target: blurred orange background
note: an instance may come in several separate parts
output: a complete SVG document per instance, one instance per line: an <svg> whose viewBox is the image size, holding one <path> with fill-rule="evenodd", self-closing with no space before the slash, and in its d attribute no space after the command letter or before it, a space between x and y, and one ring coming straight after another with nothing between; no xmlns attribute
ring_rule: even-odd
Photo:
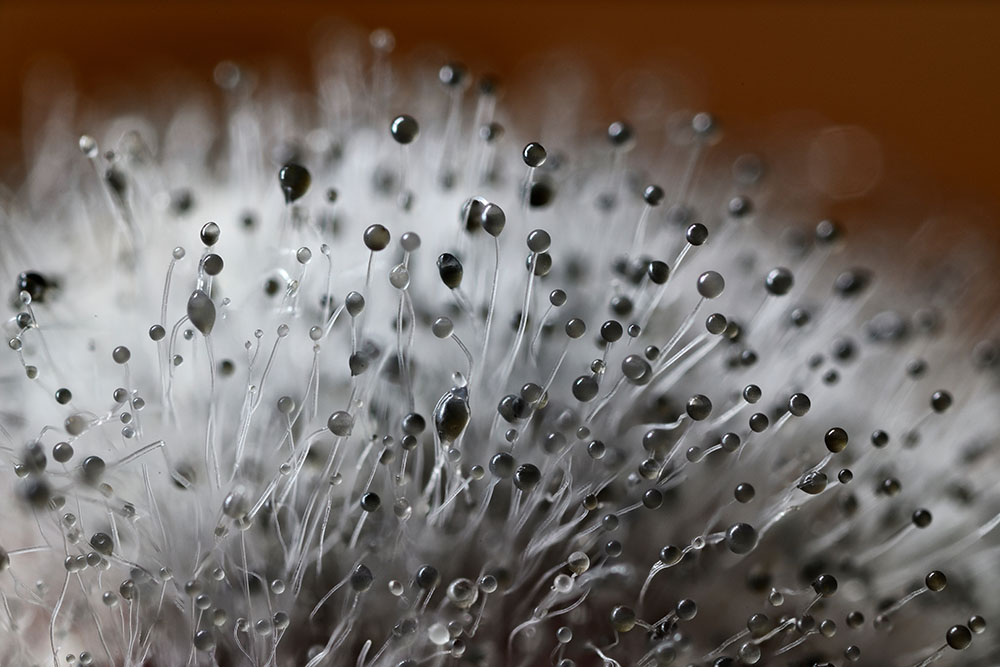
<svg viewBox="0 0 1000 667"><path fill-rule="evenodd" d="M84 97L98 97L103 89L138 81L163 67L183 67L208 81L213 64L223 59L260 64L277 57L306 73L310 64L310 29L324 17L341 17L364 28L387 27L395 32L398 52L429 42L503 77L516 77L526 57L569 47L581 53L601 86L610 88L617 72L631 67L668 65L687 74L699 89L699 101L721 118L767 119L792 109L817 111L834 123L864 125L882 144L886 179L911 179L923 202L969 212L970 225L1000 237L1000 168L1000 2L749 2L745 1L667 2L405 2L399 1L341 2L62 2L5 0L0 7L0 159L9 180L12 166L19 164L24 80L34 62L55 57L68 64ZM606 112L610 120L615 113L613 100Z"/></svg>

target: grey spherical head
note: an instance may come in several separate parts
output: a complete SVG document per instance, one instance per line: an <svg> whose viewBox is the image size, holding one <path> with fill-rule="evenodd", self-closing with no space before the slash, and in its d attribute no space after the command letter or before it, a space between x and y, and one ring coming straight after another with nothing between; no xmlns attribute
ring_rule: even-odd
<svg viewBox="0 0 1000 667"><path fill-rule="evenodd" d="M362 313L365 307L365 299L358 291L350 291L345 298L345 306L348 313L352 318L356 317Z"/></svg>
<svg viewBox="0 0 1000 667"><path fill-rule="evenodd" d="M351 435L354 423L354 419L347 411L335 411L328 419L327 428L335 435L339 437L345 437Z"/></svg>
<svg viewBox="0 0 1000 667"><path fill-rule="evenodd" d="M707 227L700 223L694 223L688 227L685 233L686 241L693 246L701 246L707 241L709 234Z"/></svg>
<svg viewBox="0 0 1000 667"><path fill-rule="evenodd" d="M205 256L202 263L206 274L210 276L216 276L220 274L224 267L224 260L220 255L213 253Z"/></svg>
<svg viewBox="0 0 1000 667"><path fill-rule="evenodd" d="M547 251L551 244L551 237L545 230L537 229L529 233L527 237L527 245L530 251L534 253L542 253Z"/></svg>
<svg viewBox="0 0 1000 667"><path fill-rule="evenodd" d="M400 238L400 244L405 252L411 253L419 249L421 242L421 237L415 232L410 231L404 233Z"/></svg>
<svg viewBox="0 0 1000 667"><path fill-rule="evenodd" d="M385 249L389 244L391 237L389 230L384 226L380 224L372 224L363 232L363 240L366 247L373 252L377 252Z"/></svg>
<svg viewBox="0 0 1000 667"><path fill-rule="evenodd" d="M522 158L525 164L530 168L537 168L542 166L545 162L547 158L547 153L543 146L536 142L531 142L526 145L522 152Z"/></svg>
<svg viewBox="0 0 1000 667"><path fill-rule="evenodd" d="M507 479L513 476L515 463L513 456L506 452L501 452L494 455L489 462L489 470L495 476L501 479Z"/></svg>
<svg viewBox="0 0 1000 667"><path fill-rule="evenodd" d="M212 247L217 243L220 237L221 233L220 229L217 223L213 222L207 222L201 229L200 234L200 238L203 244L207 247Z"/></svg>
<svg viewBox="0 0 1000 667"><path fill-rule="evenodd" d="M714 299L721 295L725 287L725 281L722 275L715 271L706 271L700 275L697 281L697 290L702 297L708 299Z"/></svg>
<svg viewBox="0 0 1000 667"><path fill-rule="evenodd" d="M492 202L485 205L480 215L480 223L482 227L487 233L496 238L500 235L504 228L506 221L506 217L504 212L500 206Z"/></svg>
<svg viewBox="0 0 1000 667"><path fill-rule="evenodd" d="M216 320L216 309L214 303L207 293L200 289L196 289L190 296L187 303L187 315L191 322L203 336L210 336Z"/></svg>
<svg viewBox="0 0 1000 667"><path fill-rule="evenodd" d="M765 278L765 287L769 294L776 296L782 296L788 293L794 285L794 278L792 272L788 269L784 267L778 267L771 270Z"/></svg>
<svg viewBox="0 0 1000 667"><path fill-rule="evenodd" d="M794 416L801 417L808 413L811 408L811 400L805 393L795 393L789 398L788 405L788 411Z"/></svg>
<svg viewBox="0 0 1000 667"><path fill-rule="evenodd" d="M433 323L431 328L434 336L440 339L446 338L452 335L454 328L453 322L448 317L438 317Z"/></svg>
<svg viewBox="0 0 1000 667"><path fill-rule="evenodd" d="M577 339L583 336L586 331L586 323L580 318L573 318L568 320L565 326L565 331L568 337L572 339Z"/></svg>

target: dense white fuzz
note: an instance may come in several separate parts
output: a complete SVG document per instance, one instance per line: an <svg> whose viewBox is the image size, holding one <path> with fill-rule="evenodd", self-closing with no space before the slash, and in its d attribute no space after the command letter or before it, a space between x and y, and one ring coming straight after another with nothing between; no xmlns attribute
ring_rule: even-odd
<svg viewBox="0 0 1000 667"><path fill-rule="evenodd" d="M377 32L372 53L343 49L325 61L314 99L255 90L250 74L226 63L215 71L225 102L219 111L179 100L168 119L109 118L67 149L39 159L26 184L0 211L0 265L7 303L0 411L4 520L0 527L0 663L23 665L596 665L848 665L996 664L998 647L986 628L1000 613L997 347L983 340L994 324L980 268L934 251L935 267L899 250L846 241L839 225L790 206L803 195L767 178L758 158L718 159L720 131L710 114L692 114L662 147L622 121L604 131L581 109L574 122L587 131L530 136L544 110L505 107L496 84L455 65L403 75L391 62L392 35Z"/></svg>

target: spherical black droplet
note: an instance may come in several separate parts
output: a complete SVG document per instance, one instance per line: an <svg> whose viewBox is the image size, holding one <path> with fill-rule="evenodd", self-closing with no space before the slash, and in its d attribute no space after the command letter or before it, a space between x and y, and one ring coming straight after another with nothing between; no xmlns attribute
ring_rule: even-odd
<svg viewBox="0 0 1000 667"><path fill-rule="evenodd" d="M749 426L753 432L758 433L765 431L769 425L769 419L764 413L753 413L749 419Z"/></svg>
<svg viewBox="0 0 1000 667"><path fill-rule="evenodd" d="M931 397L931 406L934 411L938 413L944 413L952 404L953 400L951 395L949 392L942 390L938 390L933 393Z"/></svg>
<svg viewBox="0 0 1000 667"><path fill-rule="evenodd" d="M514 484L520 491L529 491L537 485L541 479L541 473L537 466L529 463L518 466L513 476Z"/></svg>
<svg viewBox="0 0 1000 667"><path fill-rule="evenodd" d="M607 320L602 326L600 330L600 335L603 341L607 343L612 343L620 340L624 333L624 330L620 322L613 320Z"/></svg>
<svg viewBox="0 0 1000 667"><path fill-rule="evenodd" d="M755 489L752 484L746 483L739 483L734 490L734 496L737 501L742 504L749 503L755 496Z"/></svg>
<svg viewBox="0 0 1000 667"><path fill-rule="evenodd" d="M630 631L635 627L637 619L635 611L628 607L619 605L614 607L611 612L610 617L612 625L615 631L624 633Z"/></svg>
<svg viewBox="0 0 1000 667"><path fill-rule="evenodd" d="M644 506L649 509L657 509L662 505L663 499L663 493L656 489L648 489L643 495L642 501Z"/></svg>
<svg viewBox="0 0 1000 667"><path fill-rule="evenodd" d="M838 588L838 581L833 575L827 574L822 574L812 581L812 589L819 595L825 597L829 597L835 594Z"/></svg>
<svg viewBox="0 0 1000 667"><path fill-rule="evenodd" d="M924 508L920 508L915 511L912 516L912 523L918 528L924 528L930 525L933 519L931 512Z"/></svg>
<svg viewBox="0 0 1000 667"><path fill-rule="evenodd" d="M688 243L693 246L701 246L706 242L709 234L707 227L700 223L694 223L687 228L685 235L685 237Z"/></svg>
<svg viewBox="0 0 1000 667"><path fill-rule="evenodd" d="M961 625L954 625L947 631L946 638L947 643L952 649L959 650L964 650L971 644L972 638L972 634L968 627Z"/></svg>
<svg viewBox="0 0 1000 667"><path fill-rule="evenodd" d="M528 167L533 168L541 167L545 163L547 156L547 152L541 144L534 142L526 144L522 152L522 157L524 162Z"/></svg>
<svg viewBox="0 0 1000 667"><path fill-rule="evenodd" d="M771 295L780 296L787 294L793 286L794 282L793 273L788 269L781 266L770 271L765 278L765 288Z"/></svg>
<svg viewBox="0 0 1000 667"><path fill-rule="evenodd" d="M707 317L705 325L708 332L713 335L720 335L725 331L728 325L728 321L726 317L719 313L713 313Z"/></svg>
<svg viewBox="0 0 1000 667"><path fill-rule="evenodd" d="M417 137L419 133L419 126L416 120L411 116L404 114L394 118L390 126L390 134L396 142L402 145L406 145L412 143Z"/></svg>
<svg viewBox="0 0 1000 667"><path fill-rule="evenodd" d="M373 512L380 508L381 502L380 496L373 492L367 492L361 497L360 504L361 508L366 512Z"/></svg>
<svg viewBox="0 0 1000 667"><path fill-rule="evenodd" d="M663 201L665 194L663 188L657 185L648 185L643 192L643 200L650 206L659 206Z"/></svg>
<svg viewBox="0 0 1000 667"><path fill-rule="evenodd" d="M354 570L350 577L350 585L353 590L357 592L364 592L370 589L374 580L374 576L371 570L365 564L359 564Z"/></svg>
<svg viewBox="0 0 1000 667"><path fill-rule="evenodd" d="M848 443L848 434L843 428L837 427L833 427L824 435L824 442L828 450L832 453L838 453L843 451L846 447Z"/></svg>
<svg viewBox="0 0 1000 667"><path fill-rule="evenodd" d="M665 262L658 260L650 261L647 267L646 272L650 279L654 284L661 285L666 283L669 277L669 267Z"/></svg>
<svg viewBox="0 0 1000 667"><path fill-rule="evenodd" d="M791 414L797 417L801 417L808 413L811 407L811 401L807 395L803 393L795 393L790 398L788 404L788 409Z"/></svg>
<svg viewBox="0 0 1000 667"><path fill-rule="evenodd" d="M212 253L206 256L203 261L203 265L206 275L215 276L220 274L224 267L224 260L220 255Z"/></svg>
<svg viewBox="0 0 1000 667"><path fill-rule="evenodd" d="M72 399L72 393L69 389L65 388L60 388L55 391L54 397L59 404L64 405L68 404Z"/></svg>
<svg viewBox="0 0 1000 667"><path fill-rule="evenodd" d="M302 165L292 163L284 165L279 171L278 178L280 187L284 195L286 204L289 204L299 199L306 194L311 184L311 173Z"/></svg>
<svg viewBox="0 0 1000 667"><path fill-rule="evenodd" d="M380 224L373 224L366 228L363 234L363 240L366 247L373 252L377 252L383 250L389 245L391 238L389 230L384 226Z"/></svg>
<svg viewBox="0 0 1000 667"><path fill-rule="evenodd" d="M515 460L509 453L501 452L494 455L491 459L489 464L489 468L492 474L501 479L507 479L514 475Z"/></svg>
<svg viewBox="0 0 1000 667"><path fill-rule="evenodd" d="M750 552L756 547L758 536L756 529L748 523L736 523L727 530L725 540L727 546L731 552L742 555Z"/></svg>
<svg viewBox="0 0 1000 667"><path fill-rule="evenodd" d="M711 414L712 406L711 400L708 397L698 394L691 397L686 404L686 412L689 417L696 421L701 421L705 419Z"/></svg>
<svg viewBox="0 0 1000 667"><path fill-rule="evenodd" d="M577 377L572 386L572 392L575 398L582 402L589 402L595 398L599 390L599 385L596 379L590 375L582 375Z"/></svg>

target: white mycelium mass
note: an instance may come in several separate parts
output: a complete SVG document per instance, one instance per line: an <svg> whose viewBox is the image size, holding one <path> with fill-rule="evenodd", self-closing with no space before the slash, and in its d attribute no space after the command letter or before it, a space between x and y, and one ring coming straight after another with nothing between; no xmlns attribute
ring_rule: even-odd
<svg viewBox="0 0 1000 667"><path fill-rule="evenodd" d="M535 125L531 108L503 109L492 81L475 82L457 65L408 80L392 74L385 33L376 34L374 57L343 58L327 70L311 109L301 98L252 94L243 73L229 65L216 71L227 98L221 123L186 103L163 125L127 116L92 128L69 163L40 159L20 194L5 203L0 259L8 295L3 362L0 663L14 665L560 665L990 665L999 658L986 621L998 614L997 353L975 333L986 328L976 266L919 266L894 247L867 264L830 220L781 237L793 200L748 156L729 166L706 160L719 133L709 114L692 115L679 142L650 146L624 122L599 139L554 135L544 147L518 128Z"/></svg>

